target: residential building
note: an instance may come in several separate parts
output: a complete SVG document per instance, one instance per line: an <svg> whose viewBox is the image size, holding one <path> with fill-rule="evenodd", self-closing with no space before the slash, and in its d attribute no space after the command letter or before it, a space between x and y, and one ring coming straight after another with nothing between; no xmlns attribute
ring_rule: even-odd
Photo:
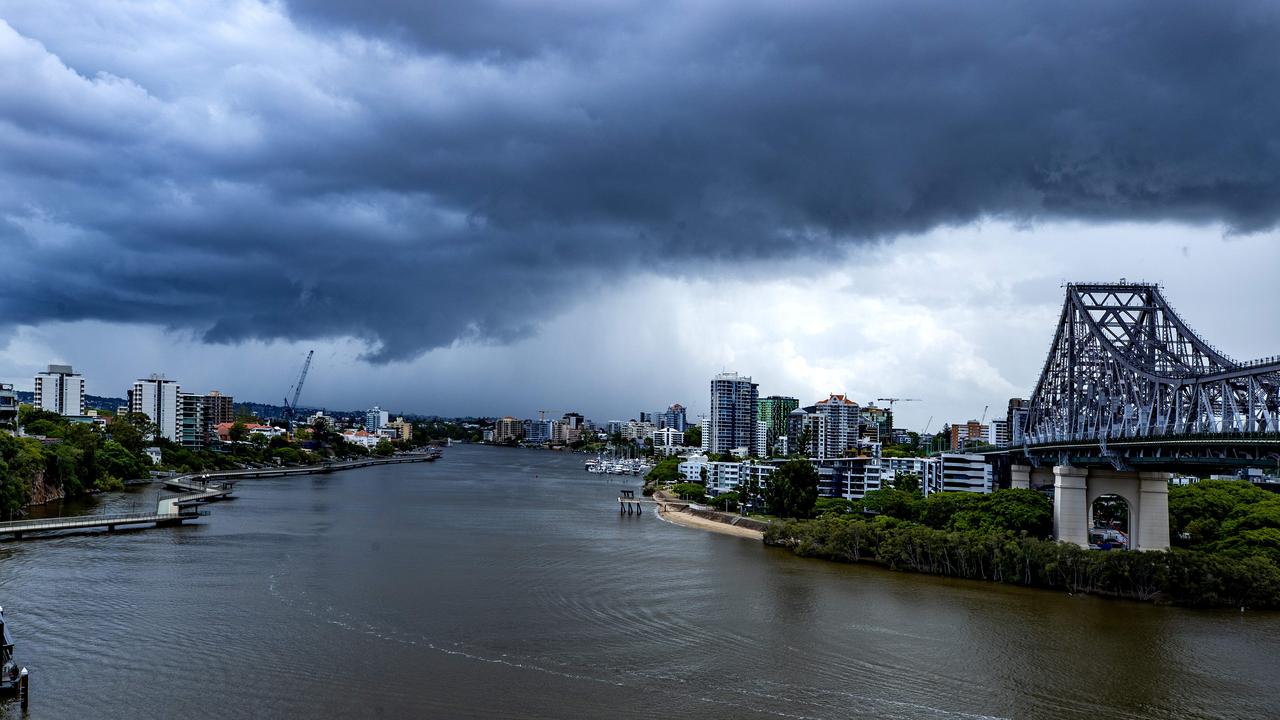
<svg viewBox="0 0 1280 720"><path fill-rule="evenodd" d="M862 415L860 407L843 395L831 394L828 398L810 406L792 411L788 416L788 431L790 442L796 450L812 458L824 458L839 457L858 448Z"/></svg>
<svg viewBox="0 0 1280 720"><path fill-rule="evenodd" d="M212 427L225 422L233 422L235 418L233 396L225 395L214 389L203 396L203 412L206 425Z"/></svg>
<svg viewBox="0 0 1280 720"><path fill-rule="evenodd" d="M862 456L848 457L814 458L810 460L819 474L819 496L831 498L843 498L849 500L861 500L867 492L881 489L886 486L893 476L882 467L879 452L879 444L874 444L874 453Z"/></svg>
<svg viewBox="0 0 1280 720"><path fill-rule="evenodd" d="M639 422L644 423L649 423L654 424L654 413L641 411L639 414Z"/></svg>
<svg viewBox="0 0 1280 720"><path fill-rule="evenodd" d="M652 422L631 420L622 425L621 431L623 438L634 442L642 442L647 439L651 439L656 429L655 425ZM648 416L652 414L642 414Z"/></svg>
<svg viewBox="0 0 1280 720"><path fill-rule="evenodd" d="M684 445L684 433L672 427L654 429L652 436L655 452L661 455L668 455L677 454L685 450Z"/></svg>
<svg viewBox="0 0 1280 720"><path fill-rule="evenodd" d="M1006 418L1010 439L1010 444L1014 446L1021 446L1024 442L1024 434L1030 410L1030 402L1022 398L1011 398L1008 402L1008 406Z"/></svg>
<svg viewBox="0 0 1280 720"><path fill-rule="evenodd" d="M993 476L991 466L983 455L959 453L943 453L941 457L942 467L942 492L960 492L991 493Z"/></svg>
<svg viewBox="0 0 1280 720"><path fill-rule="evenodd" d="M707 473L707 494L714 497L727 492L736 491L741 483L746 482L752 483L758 491L768 485L769 477L776 469L775 465L754 460L744 461L738 462L705 462Z"/></svg>
<svg viewBox="0 0 1280 720"><path fill-rule="evenodd" d="M366 410L364 427L367 432L374 433L380 428L388 424L389 420L389 412L381 410L379 406L375 406L367 411Z"/></svg>
<svg viewBox="0 0 1280 720"><path fill-rule="evenodd" d="M552 439L552 422L544 419L537 420L523 420L522 427L523 441L526 443L538 444L549 443Z"/></svg>
<svg viewBox="0 0 1280 720"><path fill-rule="evenodd" d="M795 398L775 395L759 399L757 405L758 421L765 424L767 437L766 441L769 449L775 451L778 439L788 434L788 419L791 412L799 408L799 400Z"/></svg>
<svg viewBox="0 0 1280 720"><path fill-rule="evenodd" d="M84 416L84 403L85 389L84 378L73 371L72 365L49 364L46 372L37 374L34 379L34 392L33 405L37 408L65 416Z"/></svg>
<svg viewBox="0 0 1280 720"><path fill-rule="evenodd" d="M735 448L744 447L750 449L756 446L758 385L748 376L741 376L734 372L717 374L710 382L710 414L707 431L710 452L721 454L730 452Z"/></svg>
<svg viewBox="0 0 1280 720"><path fill-rule="evenodd" d="M255 434L260 434L269 439L285 434L284 430L274 426L261 424L253 422L243 423L246 430L246 438L251 438ZM225 422L214 425L214 432L220 441L225 442L231 442L230 431L235 422Z"/></svg>
<svg viewBox="0 0 1280 720"><path fill-rule="evenodd" d="M412 441L413 433L413 424L407 421L402 417L398 417L395 421L388 423L387 427L395 431L395 439L407 442Z"/></svg>
<svg viewBox="0 0 1280 720"><path fill-rule="evenodd" d="M754 441L753 454L758 457L764 458L769 456L770 452L770 445L768 441L768 426L764 423L758 421Z"/></svg>
<svg viewBox="0 0 1280 720"><path fill-rule="evenodd" d="M987 442L989 430L987 425L981 423L977 420L971 420L966 423L955 423L950 426L950 449L961 452L968 445Z"/></svg>
<svg viewBox="0 0 1280 720"><path fill-rule="evenodd" d="M184 447L190 449L200 449L206 446L208 429L204 421L203 409L205 396L192 393L178 392L178 442Z"/></svg>
<svg viewBox="0 0 1280 720"><path fill-rule="evenodd" d="M877 407L874 403L868 403L865 407L861 408L859 436L877 442L882 442L892 436L892 413L890 409Z"/></svg>
<svg viewBox="0 0 1280 720"><path fill-rule="evenodd" d="M564 413L562 420L570 430L582 430L586 428L586 421L583 415L575 412Z"/></svg>
<svg viewBox="0 0 1280 720"><path fill-rule="evenodd" d="M992 420L988 428L987 441L990 444L997 447L1006 447L1010 445L1011 439L1008 420L996 418Z"/></svg>
<svg viewBox="0 0 1280 720"><path fill-rule="evenodd" d="M0 427L16 427L18 414L18 405L16 393L12 384L0 384Z"/></svg>
<svg viewBox="0 0 1280 720"><path fill-rule="evenodd" d="M702 470L706 465L708 461L707 455L703 454L694 454L686 457L678 466L678 471L682 476L686 482L702 482Z"/></svg>
<svg viewBox="0 0 1280 720"><path fill-rule="evenodd" d="M884 468L893 474L895 478L900 474L915 474L919 479L921 491L926 496L943 490L942 475L942 461L937 458L908 457L900 458L882 458L881 463Z"/></svg>
<svg viewBox="0 0 1280 720"><path fill-rule="evenodd" d="M153 374L149 378L137 380L128 392L129 412L144 415L157 426L159 436L174 442L180 442L179 394L181 389L176 381L166 379L163 375Z"/></svg>
<svg viewBox="0 0 1280 720"><path fill-rule="evenodd" d="M669 428L674 429L682 433L687 429L686 410L681 404L671 404L667 410L661 412L656 415L656 424L658 428Z"/></svg>
<svg viewBox="0 0 1280 720"><path fill-rule="evenodd" d="M522 423L511 416L506 416L495 421L493 433L492 441L499 443L518 440L522 437L523 431Z"/></svg>

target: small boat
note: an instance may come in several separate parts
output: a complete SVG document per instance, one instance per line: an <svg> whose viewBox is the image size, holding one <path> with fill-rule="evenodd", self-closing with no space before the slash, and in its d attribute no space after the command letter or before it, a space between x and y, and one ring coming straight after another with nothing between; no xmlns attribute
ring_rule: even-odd
<svg viewBox="0 0 1280 720"><path fill-rule="evenodd" d="M14 645L3 614L3 608L0 606L0 694L7 695L18 694L23 688L27 673L26 668L19 668L13 658Z"/></svg>

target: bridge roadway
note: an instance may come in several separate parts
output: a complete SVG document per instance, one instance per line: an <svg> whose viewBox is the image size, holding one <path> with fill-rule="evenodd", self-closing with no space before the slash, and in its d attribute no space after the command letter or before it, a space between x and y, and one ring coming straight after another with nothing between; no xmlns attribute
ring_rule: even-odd
<svg viewBox="0 0 1280 720"><path fill-rule="evenodd" d="M121 526L147 525L162 526L180 524L184 521L208 515L208 511L199 510L198 505L232 497L235 480L246 478L257 478L324 473L377 465L432 461L440 457L438 452L430 452L340 463L292 468L275 468L189 474L166 479L162 482L166 487L187 491L182 494L158 499L155 513L102 514L0 522L0 533L19 540L28 533L100 528L112 531Z"/></svg>

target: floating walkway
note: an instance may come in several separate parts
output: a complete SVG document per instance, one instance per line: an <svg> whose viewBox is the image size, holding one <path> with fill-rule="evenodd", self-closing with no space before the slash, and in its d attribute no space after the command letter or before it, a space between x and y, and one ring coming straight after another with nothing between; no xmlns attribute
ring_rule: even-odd
<svg viewBox="0 0 1280 720"><path fill-rule="evenodd" d="M441 456L438 451L390 457L292 468L270 468L191 474L162 479L163 486L183 494L160 498L154 513L102 514L0 522L0 535L22 540L25 534L86 529L105 528L110 532L119 527L151 525L157 527L175 525L207 515L209 511L200 509L203 504L232 498L235 484L238 479L318 474L378 465L434 461Z"/></svg>

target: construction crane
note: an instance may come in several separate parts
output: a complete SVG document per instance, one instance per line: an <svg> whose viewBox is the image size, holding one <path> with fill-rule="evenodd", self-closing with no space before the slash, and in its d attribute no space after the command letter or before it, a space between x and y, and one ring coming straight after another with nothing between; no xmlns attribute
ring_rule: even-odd
<svg viewBox="0 0 1280 720"><path fill-rule="evenodd" d="M287 426L288 433L292 436L294 429L294 423L297 409L297 405L303 388L314 353L314 350L310 350L307 355L300 374L296 382L290 389L292 400L286 396L284 401L285 405L284 413Z"/></svg>
<svg viewBox="0 0 1280 720"><path fill-rule="evenodd" d="M922 401L921 399L911 398L889 397L877 398L878 402L889 402L889 409L892 411L895 402L903 402Z"/></svg>
<svg viewBox="0 0 1280 720"><path fill-rule="evenodd" d="M980 425L985 423L985 418L987 413L989 409L989 405L985 405L981 418L979 422Z"/></svg>

